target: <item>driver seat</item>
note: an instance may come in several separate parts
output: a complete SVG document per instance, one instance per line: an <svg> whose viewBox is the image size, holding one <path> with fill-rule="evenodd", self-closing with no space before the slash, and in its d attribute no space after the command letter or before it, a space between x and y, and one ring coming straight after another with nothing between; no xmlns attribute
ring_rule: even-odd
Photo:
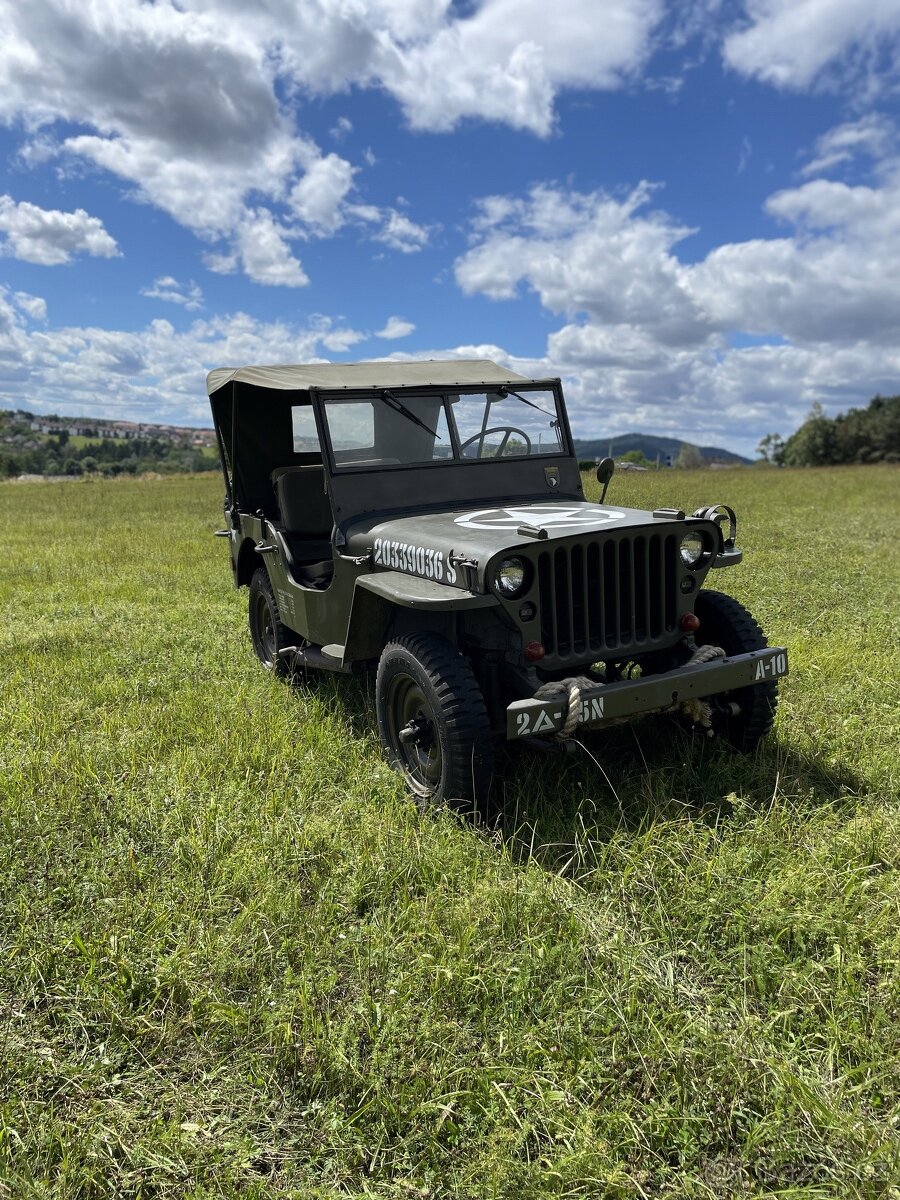
<svg viewBox="0 0 900 1200"><path fill-rule="evenodd" d="M332 532L333 520L330 502L325 487L324 469L321 463L276 468L271 475L280 514L280 541L287 561L296 579L305 586L319 588L327 587L333 574Z"/></svg>

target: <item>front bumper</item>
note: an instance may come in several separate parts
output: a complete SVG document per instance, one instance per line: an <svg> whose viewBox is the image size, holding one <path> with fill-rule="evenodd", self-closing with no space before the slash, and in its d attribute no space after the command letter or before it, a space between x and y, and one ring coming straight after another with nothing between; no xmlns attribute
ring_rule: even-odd
<svg viewBox="0 0 900 1200"><path fill-rule="evenodd" d="M782 647L771 647L692 666L685 666L662 674L598 686L581 692L579 724L596 728L647 712L671 709L689 700L696 700L779 678L788 673L787 650ZM568 703L564 694L548 699L526 699L513 702L507 709L507 740L553 734L561 729L566 719Z"/></svg>

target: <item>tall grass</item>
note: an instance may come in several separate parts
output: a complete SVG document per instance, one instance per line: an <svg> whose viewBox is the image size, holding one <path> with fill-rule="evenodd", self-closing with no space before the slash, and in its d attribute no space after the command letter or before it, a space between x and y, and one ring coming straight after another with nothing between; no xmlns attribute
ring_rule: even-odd
<svg viewBox="0 0 900 1200"><path fill-rule="evenodd" d="M738 509L745 564L711 581L746 602L792 659L773 738L746 760L655 718L590 738L575 756L517 758L504 775L497 828L474 828L443 814L421 818L380 758L369 686L333 677L294 691L257 668L245 630L245 595L232 591L224 547L212 540L222 489L212 478L0 485L0 655L0 1195L18 1197L381 1197L884 1197L900 1195L900 810L898 788L898 472L870 469L661 473L614 480L611 499L644 507L729 501Z"/></svg>

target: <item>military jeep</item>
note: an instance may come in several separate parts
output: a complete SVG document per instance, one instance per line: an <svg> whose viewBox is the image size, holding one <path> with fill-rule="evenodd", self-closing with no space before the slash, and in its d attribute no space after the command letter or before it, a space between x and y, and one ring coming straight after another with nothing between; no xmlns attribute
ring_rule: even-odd
<svg viewBox="0 0 900 1200"><path fill-rule="evenodd" d="M528 379L486 360L252 367L213 370L207 381L226 487L225 516L235 585L249 587L249 628L255 654L266 668L284 677L374 669L378 728L388 759L420 802L468 807L482 803L490 789L496 749L506 740L544 747L569 744L580 729L601 728L654 711L675 713L742 752L751 751L772 726L778 678L788 672L785 648L770 648L753 616L733 598L703 586L710 572L740 563L734 512L720 504L688 514L671 507L642 512L604 502L614 463L606 459L597 469L603 488L600 503L586 502L559 379Z"/></svg>

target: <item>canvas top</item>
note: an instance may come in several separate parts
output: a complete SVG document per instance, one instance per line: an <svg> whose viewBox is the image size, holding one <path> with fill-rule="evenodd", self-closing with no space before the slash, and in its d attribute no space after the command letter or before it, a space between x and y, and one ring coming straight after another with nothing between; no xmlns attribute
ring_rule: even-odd
<svg viewBox="0 0 900 1200"><path fill-rule="evenodd" d="M305 390L311 387L326 388L387 388L407 386L477 386L483 384L518 384L530 382L527 378L486 359L455 360L391 361L257 366L215 369L207 375L207 389L210 396L226 384L233 381L279 390Z"/></svg>

